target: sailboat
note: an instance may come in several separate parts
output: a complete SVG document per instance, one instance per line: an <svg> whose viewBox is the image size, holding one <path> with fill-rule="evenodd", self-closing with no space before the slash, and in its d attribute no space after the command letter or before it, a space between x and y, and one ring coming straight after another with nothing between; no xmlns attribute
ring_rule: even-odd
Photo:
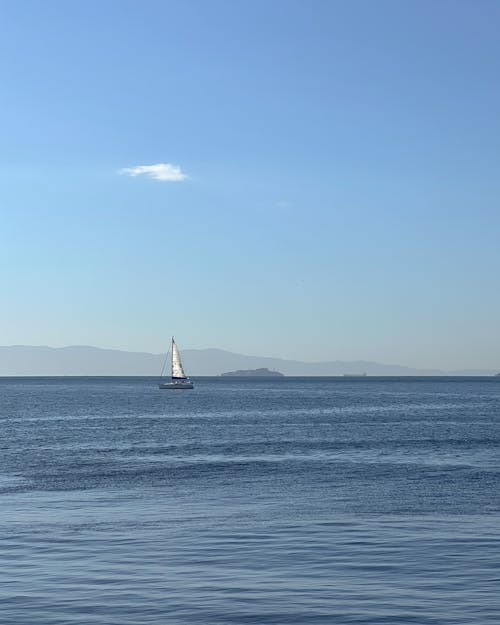
<svg viewBox="0 0 500 625"><path fill-rule="evenodd" d="M159 389L193 389L194 386L192 381L185 374L181 361L179 350L173 336L171 342L171 349L169 350L171 353L171 381L166 381L159 384Z"/></svg>

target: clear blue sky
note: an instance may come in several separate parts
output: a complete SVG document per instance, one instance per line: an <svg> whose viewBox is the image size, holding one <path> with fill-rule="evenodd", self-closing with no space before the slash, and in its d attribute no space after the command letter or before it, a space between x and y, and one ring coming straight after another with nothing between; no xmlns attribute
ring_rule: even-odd
<svg viewBox="0 0 500 625"><path fill-rule="evenodd" d="M160 352L174 333L183 348L219 347L243 353L315 360L362 359L441 368L500 367L500 85L500 2L313 1L53 2L4 2L1 6L0 217L0 344L88 345ZM120 170L162 164L177 166L178 180L161 180Z"/></svg>

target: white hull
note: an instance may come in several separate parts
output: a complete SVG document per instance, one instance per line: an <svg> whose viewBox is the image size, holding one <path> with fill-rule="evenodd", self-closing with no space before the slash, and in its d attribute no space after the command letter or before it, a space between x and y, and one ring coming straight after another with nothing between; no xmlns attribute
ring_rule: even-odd
<svg viewBox="0 0 500 625"><path fill-rule="evenodd" d="M193 383L191 382L185 381L187 382L167 382L159 384L159 389L193 389L194 387Z"/></svg>

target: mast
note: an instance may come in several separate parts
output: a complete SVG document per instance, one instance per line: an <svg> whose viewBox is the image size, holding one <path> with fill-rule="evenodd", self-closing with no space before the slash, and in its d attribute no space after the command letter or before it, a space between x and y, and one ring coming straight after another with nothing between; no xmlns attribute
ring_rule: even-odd
<svg viewBox="0 0 500 625"><path fill-rule="evenodd" d="M171 379L175 378L174 377L174 357L173 353L174 343L174 338L172 335L171 342Z"/></svg>

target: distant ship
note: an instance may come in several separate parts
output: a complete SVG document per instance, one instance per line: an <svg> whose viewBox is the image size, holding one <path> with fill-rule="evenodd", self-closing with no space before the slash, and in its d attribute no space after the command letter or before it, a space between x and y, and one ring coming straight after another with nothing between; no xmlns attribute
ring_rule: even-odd
<svg viewBox="0 0 500 625"><path fill-rule="evenodd" d="M367 375L366 373L354 374L349 374L345 373L341 375L344 377L353 378L363 377L366 377Z"/></svg>
<svg viewBox="0 0 500 625"><path fill-rule="evenodd" d="M186 376L182 365L179 351L174 339L172 336L171 343L171 347L167 353L167 359L168 357L168 353L171 353L171 380L159 384L159 389L193 389L194 385L192 381Z"/></svg>

